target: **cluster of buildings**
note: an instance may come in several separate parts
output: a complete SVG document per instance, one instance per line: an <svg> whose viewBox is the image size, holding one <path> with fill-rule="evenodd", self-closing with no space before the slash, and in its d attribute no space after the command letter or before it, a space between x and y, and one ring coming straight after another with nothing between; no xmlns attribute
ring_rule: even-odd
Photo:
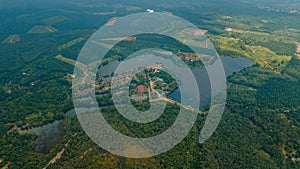
<svg viewBox="0 0 300 169"><path fill-rule="evenodd" d="M136 75L141 72L141 68L138 68L138 69L118 75L112 76L114 77L108 76L103 76L99 75L97 81L98 81L100 85L102 85L106 86L107 90L111 85L113 80L115 86L111 86L114 87L121 87L126 85L131 82L132 77ZM163 64L156 64L152 65L149 65L147 68L148 71L153 70L153 73L159 73L161 69L162 70L164 69L163 66ZM143 85L140 85L136 86L136 91L139 93L144 93L147 89L147 87ZM147 76L145 72L143 75L143 79L147 79Z"/></svg>
<svg viewBox="0 0 300 169"><path fill-rule="evenodd" d="M200 61L201 60L199 55L194 53L179 52L181 53L178 54L180 59L182 60L194 62L192 61Z"/></svg>
<svg viewBox="0 0 300 169"><path fill-rule="evenodd" d="M151 68L152 69L154 70L154 74L155 73L161 72L159 71L165 69L163 68L163 64L155 64L153 65L149 65L147 68L149 72Z"/></svg>

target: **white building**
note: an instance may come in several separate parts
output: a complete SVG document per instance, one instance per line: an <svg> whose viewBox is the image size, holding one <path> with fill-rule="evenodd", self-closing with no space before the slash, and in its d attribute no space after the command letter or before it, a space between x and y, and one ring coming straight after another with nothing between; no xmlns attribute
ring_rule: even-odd
<svg viewBox="0 0 300 169"><path fill-rule="evenodd" d="M154 13L154 10L148 9L147 8L147 12L150 13Z"/></svg>

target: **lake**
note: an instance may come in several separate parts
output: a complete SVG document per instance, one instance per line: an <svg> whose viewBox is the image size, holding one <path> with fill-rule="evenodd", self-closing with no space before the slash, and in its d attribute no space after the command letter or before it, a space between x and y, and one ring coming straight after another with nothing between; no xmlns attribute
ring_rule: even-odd
<svg viewBox="0 0 300 169"><path fill-rule="evenodd" d="M196 68L192 70L193 73L199 86L198 86L200 94L200 108L201 110L206 106L210 104L211 96L211 90L210 83L207 71L206 71L205 67L199 67L201 68ZM253 65L253 61L249 59L244 57L240 57L234 58L226 56L220 56L221 59L224 67L226 78L234 73L238 72L245 68L249 67ZM180 95L180 90L178 89L171 94L170 93L170 97L174 100L178 102L180 102L181 98ZM186 92L188 92L188 94L194 94L194 92L192 88L191 89L191 90Z"/></svg>
<svg viewBox="0 0 300 169"><path fill-rule="evenodd" d="M38 137L36 140L36 144L35 151L37 152L41 152L46 153L44 152L49 152L52 147L62 139L65 135L65 133L61 130L61 126L63 122L63 120L58 120L51 123L47 124L43 126L30 129L27 131L28 133L37 135ZM66 115L71 117L71 118L75 117L76 114L74 108L66 113Z"/></svg>

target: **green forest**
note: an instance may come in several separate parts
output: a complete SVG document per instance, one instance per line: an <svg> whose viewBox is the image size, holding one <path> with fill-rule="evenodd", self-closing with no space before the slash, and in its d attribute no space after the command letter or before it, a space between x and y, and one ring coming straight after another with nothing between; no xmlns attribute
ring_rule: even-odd
<svg viewBox="0 0 300 169"><path fill-rule="evenodd" d="M200 2L195 0L181 1L142 1L129 0L125 2L116 0L96 2L92 1L53 2L47 1L33 5L34 0L30 0L28 4L15 5L13 1L0 7L0 118L0 168L159 168L267 168L296 169L300 168L300 57L296 52L296 42L300 42L300 30L299 13L291 13L291 9L300 9L298 2L292 1L288 4L276 0L272 3L256 1L231 1L217 0ZM73 64L87 40L96 30L111 18L145 11L150 7L160 12L168 12L188 20L200 28L208 31L207 35L220 55L249 58L255 63L251 66L235 73L227 78L227 97L225 110L221 122L212 136L205 143L199 144L198 139L208 113L209 105L197 118L195 125L185 139L169 151L154 157L142 159L134 159L117 156L99 147L86 135L77 118L66 113L74 108L72 98L72 82ZM156 135L164 131L172 125L177 118L180 106L168 102L166 110L159 119L147 124L134 123L119 114L112 102L111 93L107 92L105 96L97 97L98 104L105 118L114 129L129 136L142 138ZM191 49L182 43L173 39L153 34L140 34L135 41L123 41L110 50L101 66L105 65L114 60L121 61L134 52L147 48L159 48L178 54L183 52L192 53ZM62 120L58 128L65 135L52 145L48 152L35 152L40 135L28 132L32 129ZM172 78L162 71L159 76L172 85L170 90L174 91L177 87ZM141 111L149 108L149 102L133 102L134 106ZM185 61L191 69L203 66L201 62ZM58 55L71 60L57 59Z"/></svg>

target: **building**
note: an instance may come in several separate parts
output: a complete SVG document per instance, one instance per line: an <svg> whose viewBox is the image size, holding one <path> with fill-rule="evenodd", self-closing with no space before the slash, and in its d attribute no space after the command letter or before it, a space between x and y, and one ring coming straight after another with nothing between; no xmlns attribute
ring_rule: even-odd
<svg viewBox="0 0 300 169"><path fill-rule="evenodd" d="M147 87L143 85L139 85L138 87L137 85L137 89L138 93L144 93L146 88Z"/></svg>
<svg viewBox="0 0 300 169"><path fill-rule="evenodd" d="M147 8L147 12L150 13L154 13L154 10L148 9Z"/></svg>
<svg viewBox="0 0 300 169"><path fill-rule="evenodd" d="M76 76L72 74L70 75L73 80L74 78L75 80Z"/></svg>

